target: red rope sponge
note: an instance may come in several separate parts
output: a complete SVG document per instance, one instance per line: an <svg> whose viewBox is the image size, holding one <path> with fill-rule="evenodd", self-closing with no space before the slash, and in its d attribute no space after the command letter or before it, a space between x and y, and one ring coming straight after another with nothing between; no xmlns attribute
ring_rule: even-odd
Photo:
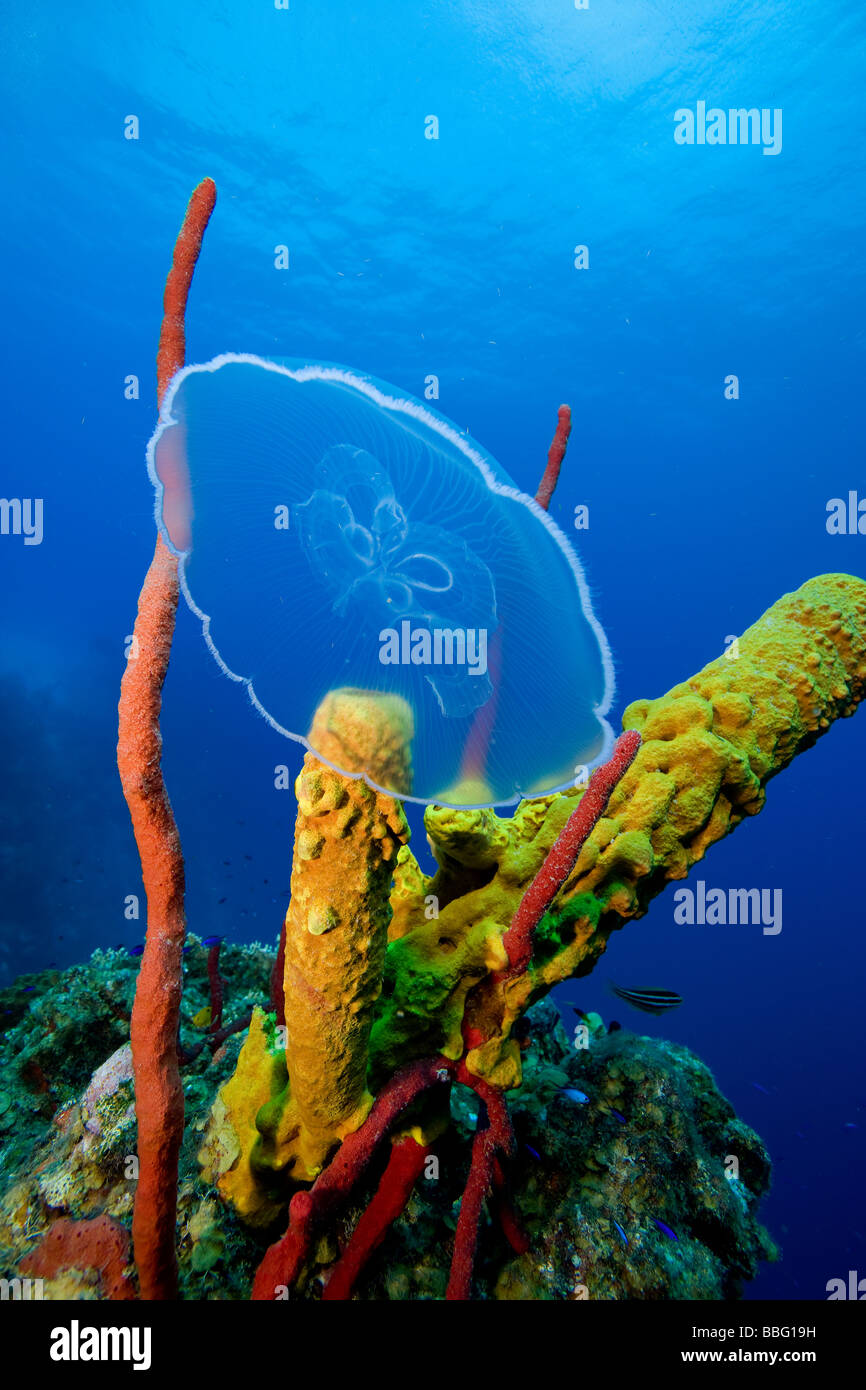
<svg viewBox="0 0 866 1390"><path fill-rule="evenodd" d="M217 1033L222 1026L224 995L223 983L219 967L219 961L221 942L217 941L209 949L207 961L211 1010L210 1033Z"/></svg>
<svg viewBox="0 0 866 1390"><path fill-rule="evenodd" d="M158 403L161 404L171 378L185 363L185 313L188 294L201 247L203 236L216 201L216 186L212 178L206 178L193 190L174 249L172 265L167 278L163 298L163 314L157 356Z"/></svg>
<svg viewBox="0 0 866 1390"><path fill-rule="evenodd" d="M293 1287L309 1254L316 1234L324 1218L348 1196L397 1118L415 1099L437 1082L450 1080L456 1064L440 1057L412 1061L395 1073L376 1098L368 1116L359 1129L345 1138L330 1163L319 1175L311 1189L297 1192L289 1204L289 1228L283 1238L268 1249L253 1281L252 1300L269 1301L275 1298L279 1289Z"/></svg>
<svg viewBox="0 0 866 1390"><path fill-rule="evenodd" d="M177 1051L182 985L182 949L185 932L183 859L179 836L161 770L160 698L169 660L179 592L177 559L158 535L154 556L139 597L132 652L121 683L117 760L123 792L128 805L140 859L147 904L147 928L131 1021L138 1143L139 1173L133 1217L133 1241L143 1299L170 1299L177 1296L177 1262L175 1244L178 1160L183 1130L184 1103ZM157 361L160 404L170 377L183 365L184 339L183 320L190 281L216 194L214 182L205 178L192 195L177 242L164 296L165 311Z"/></svg>
<svg viewBox="0 0 866 1390"><path fill-rule="evenodd" d="M415 1184L423 1171L430 1150L416 1141L411 1135L404 1135L393 1144L388 1164L372 1200L361 1216L347 1245L336 1264L323 1294L323 1301L349 1300L356 1280L372 1254L381 1243L390 1227L405 1209Z"/></svg>
<svg viewBox="0 0 866 1390"><path fill-rule="evenodd" d="M549 450L547 464L534 500L543 508L547 510L558 481L567 446L571 428L571 411L568 405L559 406L557 427Z"/></svg>
<svg viewBox="0 0 866 1390"><path fill-rule="evenodd" d="M541 867L521 901L503 938L510 966L500 974L499 979L509 979L523 972L528 966L531 958L533 933L573 869L585 841L604 813L612 792L636 757L641 742L640 733L629 731L620 736L615 745L611 758L594 772L579 803L546 857Z"/></svg>

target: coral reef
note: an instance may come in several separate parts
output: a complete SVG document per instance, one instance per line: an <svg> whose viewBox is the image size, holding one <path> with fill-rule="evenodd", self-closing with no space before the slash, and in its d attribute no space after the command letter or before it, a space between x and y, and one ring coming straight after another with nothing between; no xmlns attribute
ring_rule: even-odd
<svg viewBox="0 0 866 1390"><path fill-rule="evenodd" d="M516 1252L494 1207L478 1247L474 1281L480 1297L503 1299L731 1298L775 1250L755 1213L769 1182L769 1160L760 1142L720 1095L707 1068L683 1047L606 1028L594 1015L586 1046L572 1046L551 1003L543 1000L521 1020L522 1082L508 1097L516 1151L509 1170L510 1196L526 1238L525 1250ZM42 1276L46 1300L130 1297L134 1284L127 1243L135 1183L124 1170L135 1149L135 1127L118 1129L110 1144L87 1149L83 1105L92 1085L89 1056L72 1076L59 1049L43 1053L49 1090L35 1093L14 1059L34 1050L45 1021L67 1012L80 1035L104 1027L106 986L116 981L116 1026L127 1031L137 963L121 952L97 952L87 965L33 977L36 996L3 1045L14 1111L29 1118L28 1143L13 1153L4 1146L0 1183L0 1276ZM410 1137L382 1150L334 1223L321 1226L294 1297L340 1299L351 1289L363 1300L444 1299L449 1272L441 1257L442 1234L458 1225L470 1151L484 1111L473 1091L457 1083L437 1139L427 1148ZM182 1297L245 1300L261 1255L262 1235L250 1234L200 1172L195 1155L208 1114L234 1068L240 1040L234 1036L184 1069L187 1121L179 1168L178 1255ZM224 949L227 1003L232 1011L266 995L272 955L258 946ZM208 996L207 949L196 942L185 960L184 1035L196 1035L192 1019ZM738 1178L729 1178L731 1155L738 1160ZM8 1007L11 990L0 993L0 1007ZM30 1098L41 1100L41 1108L28 1112ZM678 1237L664 1235L659 1220Z"/></svg>
<svg viewBox="0 0 866 1390"><path fill-rule="evenodd" d="M776 1258L775 1247L754 1216L769 1183L770 1161L755 1134L740 1122L716 1088L709 1070L684 1048L621 1031L607 1034L598 1018L586 1050L571 1049L554 1007L546 1000L529 1010L522 1085L508 1097L518 1150L510 1174L513 1200L528 1238L526 1252L517 1254L492 1225L480 1247L475 1282L481 1297L524 1300L639 1299L717 1299L737 1297L744 1281L754 1277L758 1261ZM477 1104L470 1093L455 1087L451 1132L438 1146L439 1178L420 1182L404 1219L395 1226L385 1255L375 1258L356 1290L360 1298L442 1298L447 1278L436 1245L441 1224L457 1225L467 1143L475 1130ZM726 1177L725 1158L733 1154L739 1161L739 1180ZM576 1089L588 1098L581 1104L567 1094ZM678 1239L665 1235L656 1222L666 1224Z"/></svg>
<svg viewBox="0 0 866 1390"><path fill-rule="evenodd" d="M127 1065L131 1014L141 960L121 949L95 952L90 961L62 972L52 971L25 977L0 993L0 1010L5 1022L0 1048L3 1088L0 1098L0 1258L4 1273L25 1272L20 1261L38 1247L55 1220L68 1219L86 1225L103 1215L129 1229L137 1183L137 1134ZM228 1296L247 1298L249 1284L215 1262L201 1269L205 1251L198 1251L195 1270L188 1264L199 1243L200 1212L212 1213L204 1227L211 1227L218 1207L221 1239L238 1224L198 1180L197 1150L217 1090L233 1073L241 1040L232 1033L222 1042L193 1021L210 1004L209 949L190 933L183 957L183 997L180 1038L183 1055L194 1059L182 1065L186 1123L180 1157L178 1241L186 1262L184 1295L208 1298L218 1287ZM258 946L238 947L225 943L220 956L229 1019L248 1017L253 1003L266 999L273 954ZM81 1277L65 1272L49 1278L44 1296L95 1298L108 1296L94 1265L79 1266ZM251 1244L247 1263L252 1266L258 1250ZM242 1234L232 1238L246 1248Z"/></svg>

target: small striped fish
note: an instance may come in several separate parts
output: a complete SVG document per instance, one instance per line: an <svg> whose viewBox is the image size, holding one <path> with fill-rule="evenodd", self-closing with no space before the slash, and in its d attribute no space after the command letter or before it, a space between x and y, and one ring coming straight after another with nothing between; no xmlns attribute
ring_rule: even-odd
<svg viewBox="0 0 866 1390"><path fill-rule="evenodd" d="M625 988L610 982L610 987L613 994L636 1009L645 1012L658 1015L681 1005L683 1001L682 996L670 990L651 988Z"/></svg>

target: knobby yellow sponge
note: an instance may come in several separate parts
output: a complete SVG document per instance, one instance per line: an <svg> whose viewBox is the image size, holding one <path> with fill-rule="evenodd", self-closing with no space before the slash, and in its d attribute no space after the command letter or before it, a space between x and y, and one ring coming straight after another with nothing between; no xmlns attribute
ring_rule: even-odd
<svg viewBox="0 0 866 1390"><path fill-rule="evenodd" d="M660 699L635 701L624 711L623 728L639 730L644 742L634 765L613 796L607 814L616 824L618 836L636 831L642 838L634 847L637 868L631 893L625 890L610 905L625 916L633 915L668 879L682 879L710 845L764 805L766 783L826 731L836 718L853 715L866 686L866 582L846 575L824 575L811 580L794 593L785 596L738 639L732 650ZM600 856L592 863L576 865L576 877L594 888L606 871Z"/></svg>
<svg viewBox="0 0 866 1390"><path fill-rule="evenodd" d="M764 805L766 783L838 718L853 713L866 686L866 582L844 575L825 575L782 598L722 656L659 699L634 701L625 711L622 727L641 731L643 745L583 848L575 868L536 934L531 970L509 982L497 978L507 961L501 940L526 890L582 795L582 788L522 803L510 819L490 811L428 807L424 822L439 871L426 877L406 844L408 834L400 805L308 756L297 784L299 802L285 966L288 1086L275 1096L275 1058L258 1031L243 1057L244 1087L221 1091L220 1142L234 1168L220 1178L220 1188L255 1220L257 1182L262 1214L268 1209L261 1180L284 1169L297 1179L313 1177L339 1139L362 1122L374 1091L398 1066L418 1056L463 1054L461 1030L467 1003L486 1043L467 1056L468 1068L503 1088L520 1083L520 1050L510 1031L526 1006L569 975L589 973L614 928L642 912L669 880L682 879L711 845ZM343 767L352 750L371 767L369 740L383 758L404 760L402 785L408 786L409 713L405 706L347 690L324 702L316 747ZM252 1137L251 1092L262 1098ZM262 1071L258 1086L250 1085L250 1067ZM332 729L340 744L322 744ZM392 761L388 785L397 785ZM239 1142L225 1135L233 1125Z"/></svg>
<svg viewBox="0 0 866 1390"><path fill-rule="evenodd" d="M275 1214L271 1193L285 1193L284 1173L299 1181L314 1179L340 1139L361 1125L373 1101L367 1085L369 1035L382 982L394 861L409 832L400 803L308 753L295 785L298 806L291 881L291 898L285 921L284 989L285 1003L284 1054L276 1031L265 1028L263 1014L256 1012L233 1078L222 1088L212 1110L199 1158L205 1173L250 1224L267 1224ZM407 703L398 698L344 688L329 694L317 710L309 740L324 758L408 791L411 781L412 715Z"/></svg>
<svg viewBox="0 0 866 1390"><path fill-rule="evenodd" d="M483 1024L499 1023L483 1055L470 1055L471 1068L502 1084L519 1079L519 1050L505 1044L515 1017L555 983L591 969L614 927L639 914L670 879L682 879L711 845L764 805L766 783L841 716L853 714L866 684L866 582L846 575L825 575L782 598L719 658L659 699L634 701L625 711L622 727L640 731L644 744L616 790L538 936L532 971L487 997ZM429 808L424 823L440 871L431 879L422 874L408 848L401 850L392 898L394 912L386 970L390 986L374 1026L373 1055L384 1073L401 1057L440 1046L449 1055L459 1055L463 1003L469 988L496 964L497 945L521 898L581 796L581 789L522 803L510 820L491 812Z"/></svg>
<svg viewBox="0 0 866 1390"><path fill-rule="evenodd" d="M373 1101L366 1084L371 1011L381 988L390 909L389 894L396 852L408 838L408 827L400 803L374 791L363 781L346 777L307 753L296 786L298 805L289 907L286 918L284 986L286 1006L286 1059L292 1102L301 1126L299 1144L302 1166L314 1175L338 1139L359 1126ZM409 787L412 715L403 700L344 690L330 695L317 712L310 740L323 755L348 768L368 771L374 779Z"/></svg>

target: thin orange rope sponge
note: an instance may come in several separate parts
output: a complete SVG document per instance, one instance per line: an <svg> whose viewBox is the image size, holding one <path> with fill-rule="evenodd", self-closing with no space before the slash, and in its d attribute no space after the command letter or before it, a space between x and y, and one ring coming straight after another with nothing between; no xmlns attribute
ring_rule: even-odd
<svg viewBox="0 0 866 1390"><path fill-rule="evenodd" d="M176 1221L178 1156L183 1132L184 1100L176 1051L182 984L182 950L185 932L183 860L179 836L161 771L160 697L169 661L179 590L177 560L160 537L140 594L130 656L121 684L117 760L123 791L131 815L147 902L147 931L131 1020L139 1167L132 1231L141 1298L156 1300L177 1297ZM194 190L178 237L164 295L164 314L157 358L159 404L174 373L183 366L185 347L184 319L187 296L204 232L215 202L216 188L207 178Z"/></svg>
<svg viewBox="0 0 866 1390"><path fill-rule="evenodd" d="M547 511L558 481L567 446L571 428L571 413L570 406L564 404L559 407L557 427L548 454L547 465L534 500Z"/></svg>
<svg viewBox="0 0 866 1390"><path fill-rule="evenodd" d="M163 317L157 355L158 403L161 407L170 379L185 363L185 313L188 294L206 228L215 204L217 187L212 179L206 177L195 189L189 201L183 223L174 248L172 267L167 278L163 298Z"/></svg>

